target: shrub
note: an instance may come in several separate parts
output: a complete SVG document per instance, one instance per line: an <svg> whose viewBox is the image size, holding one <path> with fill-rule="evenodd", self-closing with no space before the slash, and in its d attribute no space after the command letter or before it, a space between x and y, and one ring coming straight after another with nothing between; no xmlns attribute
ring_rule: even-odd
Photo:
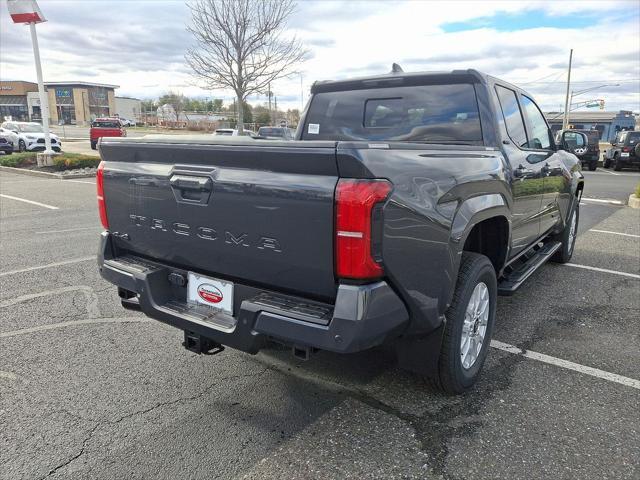
<svg viewBox="0 0 640 480"><path fill-rule="evenodd" d="M78 154L65 153L61 155L54 157L54 167L58 170L65 170L97 167L100 162L100 157Z"/></svg>
<svg viewBox="0 0 640 480"><path fill-rule="evenodd" d="M0 156L0 165L2 166L18 168L24 167L36 164L36 152L24 152L22 153L15 153L11 155L4 155Z"/></svg>

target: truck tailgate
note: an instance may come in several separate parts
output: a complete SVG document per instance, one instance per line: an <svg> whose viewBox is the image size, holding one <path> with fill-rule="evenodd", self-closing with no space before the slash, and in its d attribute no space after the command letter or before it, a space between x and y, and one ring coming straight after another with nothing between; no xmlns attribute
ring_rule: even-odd
<svg viewBox="0 0 640 480"><path fill-rule="evenodd" d="M118 248L209 276L247 284L262 285L330 300L336 295L333 248L334 222L334 192L338 177L334 142L273 142L247 139L204 141L199 137L198 143L188 139L105 139L99 148L104 162L104 194L110 230L115 233Z"/></svg>

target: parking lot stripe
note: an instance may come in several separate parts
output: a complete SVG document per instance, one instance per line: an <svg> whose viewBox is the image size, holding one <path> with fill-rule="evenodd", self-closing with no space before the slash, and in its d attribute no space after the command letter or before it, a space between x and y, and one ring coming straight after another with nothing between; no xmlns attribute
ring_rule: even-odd
<svg viewBox="0 0 640 480"><path fill-rule="evenodd" d="M598 369L591 367L579 364L555 357L532 351L525 350L515 346L498 341L492 340L490 345L494 348L510 353L523 356L527 358L535 360L595 377L627 386L640 390L640 380L634 379Z"/></svg>
<svg viewBox="0 0 640 480"><path fill-rule="evenodd" d="M619 232L595 229L588 230L592 232L611 234L614 235L625 236L635 238L640 238L640 235L630 234Z"/></svg>
<svg viewBox="0 0 640 480"><path fill-rule="evenodd" d="M59 209L59 207L54 206L34 201L21 198L8 195L4 194L0 194L0 197L18 201L35 205L50 209L55 210Z"/></svg>
<svg viewBox="0 0 640 480"><path fill-rule="evenodd" d="M610 199L600 199L585 197L584 196L580 199L583 201L609 204L622 206L626 204L618 200Z"/></svg>
<svg viewBox="0 0 640 480"><path fill-rule="evenodd" d="M6 332L0 332L0 339L21 335L57 329L71 326L84 325L89 325L111 323L150 323L155 321L148 318L142 317L126 317L124 318L104 318L70 321L55 323Z"/></svg>
<svg viewBox="0 0 640 480"><path fill-rule="evenodd" d="M91 226L93 227L85 227L66 229L60 230L40 231L34 232L37 234L47 234L60 233L77 231L88 230L98 230L96 226Z"/></svg>
<svg viewBox="0 0 640 480"><path fill-rule="evenodd" d="M31 267L10 271L4 272L0 272L0 277L10 275L29 272L38 270L43 269L50 268L83 262L91 260L96 260L96 256L94 255L92 256L82 257L59 262L52 263L38 266Z"/></svg>
<svg viewBox="0 0 640 480"><path fill-rule="evenodd" d="M78 286L68 286L32 294L28 294L0 301L0 308L8 307L20 303L42 297L54 295L58 295L62 293L79 291L85 296L87 313L88 317L93 319L100 317L100 313L98 305L98 298L95 292L91 287L84 285Z"/></svg>
<svg viewBox="0 0 640 480"><path fill-rule="evenodd" d="M89 181L75 180L65 180L65 184L67 182L78 183L94 185L95 187L96 183L94 182Z"/></svg>
<svg viewBox="0 0 640 480"><path fill-rule="evenodd" d="M613 274L627 277L631 278L640 279L640 275L631 273L617 271L595 267L577 264L568 263L563 264L566 266L585 269L599 272Z"/></svg>

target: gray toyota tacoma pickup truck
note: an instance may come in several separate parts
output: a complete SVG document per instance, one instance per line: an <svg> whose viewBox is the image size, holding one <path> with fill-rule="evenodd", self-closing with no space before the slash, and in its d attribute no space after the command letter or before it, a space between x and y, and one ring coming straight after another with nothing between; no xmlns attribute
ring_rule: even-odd
<svg viewBox="0 0 640 480"><path fill-rule="evenodd" d="M488 351L495 321L497 295L511 294L546 261L568 262L573 252L584 180L574 150L587 144L584 135L573 132L557 146L542 113L531 96L515 86L470 69L443 73L394 73L364 78L316 83L293 142L233 137L184 137L104 138L99 145L102 161L97 176L99 212L103 226L98 259L101 276L116 285L123 305L183 330L185 348L200 353L218 353L227 346L254 354L271 342L291 347L294 355L305 359L317 349L349 354L383 344L395 346L400 366L422 375L447 392L461 393L476 382Z"/></svg>

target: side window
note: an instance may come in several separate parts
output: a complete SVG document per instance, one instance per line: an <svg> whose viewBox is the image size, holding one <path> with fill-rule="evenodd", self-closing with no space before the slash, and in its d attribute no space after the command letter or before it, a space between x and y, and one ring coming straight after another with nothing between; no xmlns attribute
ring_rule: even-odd
<svg viewBox="0 0 640 480"><path fill-rule="evenodd" d="M529 133L530 138L528 144L528 148L539 149L551 149L551 144L548 126L542 114L536 104L528 96L522 95L522 102L524 110L529 122L531 130Z"/></svg>
<svg viewBox="0 0 640 480"><path fill-rule="evenodd" d="M518 104L516 95L514 91L500 86L496 85L495 89L499 100L505 122L508 135L517 146L526 148L528 144L526 134L523 118Z"/></svg>

